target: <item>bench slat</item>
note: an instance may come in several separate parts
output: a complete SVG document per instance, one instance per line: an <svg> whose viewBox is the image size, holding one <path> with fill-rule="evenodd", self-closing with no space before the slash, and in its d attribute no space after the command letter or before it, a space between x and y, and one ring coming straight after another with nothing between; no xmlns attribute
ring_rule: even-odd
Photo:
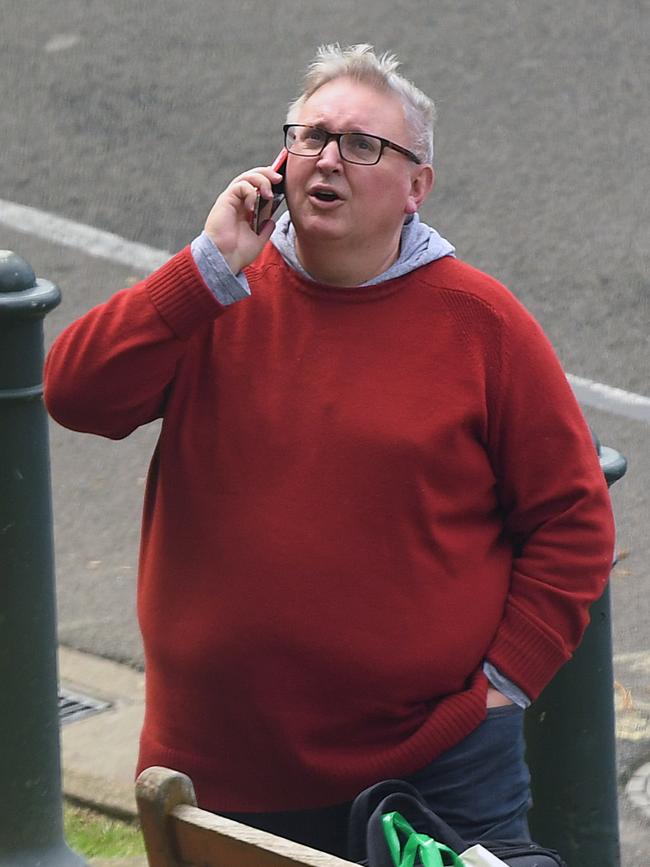
<svg viewBox="0 0 650 867"><path fill-rule="evenodd" d="M197 806L193 785L186 775L162 767L152 767L142 772L136 783L136 799L150 867L359 867L348 861L206 811Z"/></svg>

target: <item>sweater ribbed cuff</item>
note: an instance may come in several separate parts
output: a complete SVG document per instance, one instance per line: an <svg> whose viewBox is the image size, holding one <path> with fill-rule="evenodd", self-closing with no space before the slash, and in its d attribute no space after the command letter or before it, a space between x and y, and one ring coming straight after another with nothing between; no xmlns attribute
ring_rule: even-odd
<svg viewBox="0 0 650 867"><path fill-rule="evenodd" d="M225 309L216 299L214 295L204 283L193 259L189 245L147 278L147 287L151 300L163 319L180 340L188 338L195 329L206 322L222 314Z"/></svg>
<svg viewBox="0 0 650 867"><path fill-rule="evenodd" d="M531 699L535 699L561 666L570 658L570 653L533 621L527 617L523 611L509 602L493 644L487 654L488 661L523 690Z"/></svg>

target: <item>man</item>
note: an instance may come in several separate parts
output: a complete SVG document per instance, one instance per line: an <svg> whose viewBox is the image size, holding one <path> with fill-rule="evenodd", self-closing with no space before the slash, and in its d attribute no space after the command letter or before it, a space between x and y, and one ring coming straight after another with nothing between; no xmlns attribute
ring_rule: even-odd
<svg viewBox="0 0 650 867"><path fill-rule="evenodd" d="M588 605L603 589L612 559L613 533L608 494L587 428L552 349L536 323L502 285L456 258L452 247L416 215L432 188L432 102L397 73L394 57L377 58L369 46L322 48L287 119L286 215L255 234L249 221L258 191L268 200L279 177L270 167L244 172L219 196L200 237L150 277L91 311L60 336L47 360L46 396L52 416L71 428L119 439L152 419L164 418L145 496L138 602L146 656L147 703L139 767L160 764L189 773L204 807L343 855L348 802L362 789L384 778L404 777L418 786L432 806L467 838L525 837L529 793L522 738L522 711L570 656L586 626Z"/></svg>

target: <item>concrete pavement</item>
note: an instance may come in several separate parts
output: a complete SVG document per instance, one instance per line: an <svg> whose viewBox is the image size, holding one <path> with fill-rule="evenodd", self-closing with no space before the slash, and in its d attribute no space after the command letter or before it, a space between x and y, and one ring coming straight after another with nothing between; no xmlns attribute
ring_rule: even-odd
<svg viewBox="0 0 650 867"><path fill-rule="evenodd" d="M59 650L59 673L62 687L74 693L108 702L110 708L63 725L61 739L64 794L103 811L125 817L137 816L134 794L134 773L137 759L138 737L144 714L144 675L130 668L108 660L61 646ZM628 770L626 787L621 790L620 802L622 847L624 851L623 867L637 867L645 862L636 853L647 853L650 830L650 761ZM644 720L639 719L639 708L629 709L629 697L617 690L617 735L620 743L630 737L630 726L647 728L649 712ZM146 858L129 858L94 861L94 867L145 867Z"/></svg>

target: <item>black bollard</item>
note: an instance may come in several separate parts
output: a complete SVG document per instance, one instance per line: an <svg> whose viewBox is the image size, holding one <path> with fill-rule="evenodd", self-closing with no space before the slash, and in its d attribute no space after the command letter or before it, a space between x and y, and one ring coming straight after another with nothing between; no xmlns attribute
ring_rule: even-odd
<svg viewBox="0 0 650 867"><path fill-rule="evenodd" d="M0 867L80 867L86 862L68 848L63 833L57 682L55 604L51 503L47 419L42 400L43 317L61 301L57 286L37 278L27 262L9 251L0 251L0 575L2 598L0 613L0 680L2 692L0 719Z"/></svg>
<svg viewBox="0 0 650 867"><path fill-rule="evenodd" d="M611 603L609 585L603 595L591 608L591 621L574 656L559 672L526 714L526 742L534 805L528 816L534 841L558 850L572 867L620 867L620 845L619 841ZM628 464L621 454L596 442L602 468L609 487L623 476Z"/></svg>

